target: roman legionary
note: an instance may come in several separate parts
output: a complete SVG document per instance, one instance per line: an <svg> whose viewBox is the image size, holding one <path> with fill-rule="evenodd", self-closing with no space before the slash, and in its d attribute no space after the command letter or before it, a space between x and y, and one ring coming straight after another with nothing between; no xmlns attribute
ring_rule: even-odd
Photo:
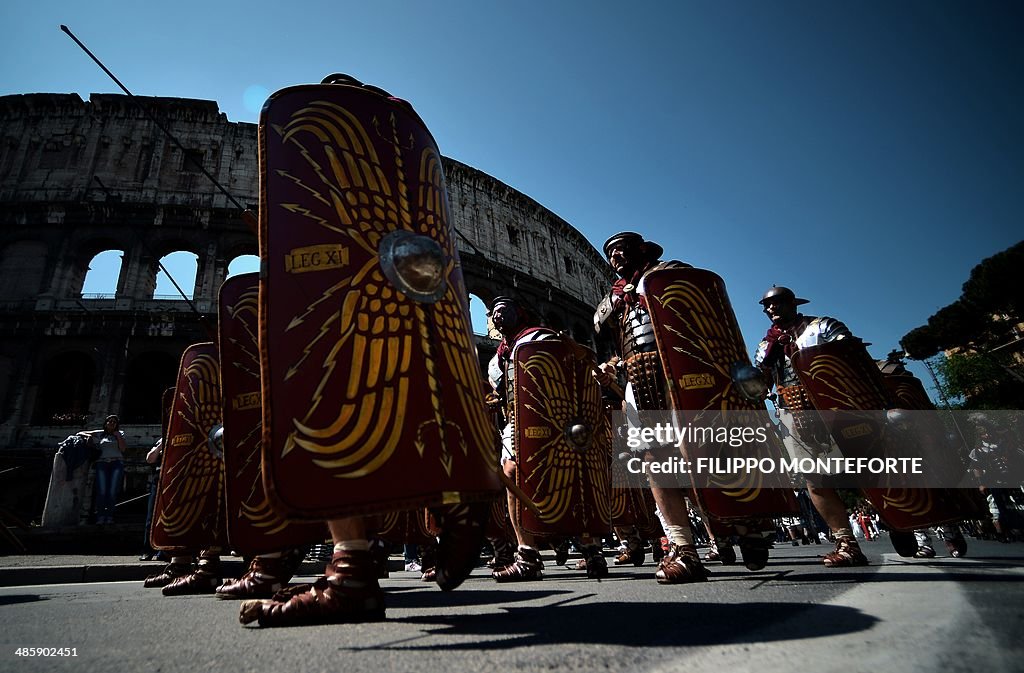
<svg viewBox="0 0 1024 673"><path fill-rule="evenodd" d="M798 306L808 303L806 299L798 298L788 287L772 286L759 301L772 324L756 350L755 365L762 369L780 393L778 402L780 419L787 430L783 443L791 459L815 458L839 451L834 442L821 427L816 431L811 422L800 428L801 421L788 407L785 392L799 389L800 381L790 359L797 350L836 340L854 338L845 324L835 318L808 316L798 312ZM834 489L822 487L817 475L808 475L807 489L812 503L832 531L835 538L835 550L824 557L823 562L826 567L847 567L868 565L868 561L862 552L852 532L846 507Z"/></svg>
<svg viewBox="0 0 1024 673"><path fill-rule="evenodd" d="M603 250L612 268L619 277L595 313L595 330L610 329L620 354L600 366L606 382L611 382L621 370L627 379L626 405L639 410L670 409L665 387L664 375L649 311L638 290L646 273L657 269L686 267L690 266L678 261L661 261L662 247L633 232L621 232L606 240ZM669 552L660 563L655 575L659 583L672 584L706 581L707 575L695 547L684 492L673 483L662 481L651 474L651 490L665 523L665 530L670 543ZM663 460L675 451L675 447L656 447L646 452L645 460Z"/></svg>
<svg viewBox="0 0 1024 673"><path fill-rule="evenodd" d="M269 600L243 602L240 621L263 626L383 620L386 608L367 540L366 515L430 507L440 527L435 580L444 591L456 588L477 565L489 506L501 487L495 467L497 435L487 416L469 325L468 300L450 221L441 155L424 124L409 103L345 75L331 75L320 84L290 87L272 94L260 116L260 255L265 271L260 277L259 308L263 425L262 457L264 486L276 510L289 518L327 520L335 554L316 583Z"/></svg>
<svg viewBox="0 0 1024 673"><path fill-rule="evenodd" d="M500 295L492 301L490 312L491 322L502 338L488 368L490 382L496 393L491 406L500 406L506 422L502 432L502 445L501 460L503 472L512 480L516 479L516 460L513 437L514 431L511 403L513 396L512 386L514 378L512 354L516 344L557 338L557 333L550 329L538 326L530 319L528 311L515 298ZM543 564L533 535L523 529L517 516L512 515L510 519L517 539L518 547L511 563L494 569L492 576L500 582L539 580L543 578ZM517 504L513 495L509 492L509 512L514 512Z"/></svg>
<svg viewBox="0 0 1024 673"><path fill-rule="evenodd" d="M542 562L536 547L537 536L575 535L606 530L610 516L609 452L605 434L596 431L606 427L591 353L550 329L535 326L523 304L509 297L498 297L492 302L491 321L503 337L488 368L497 404L503 406L507 423L502 434L502 469L511 482L518 482L528 496L544 503L546 511L531 511L509 493L509 513L519 547L512 563L494 570L492 576L500 583L543 579ZM599 544L584 535L580 569L586 569L589 578L606 577L608 569Z"/></svg>

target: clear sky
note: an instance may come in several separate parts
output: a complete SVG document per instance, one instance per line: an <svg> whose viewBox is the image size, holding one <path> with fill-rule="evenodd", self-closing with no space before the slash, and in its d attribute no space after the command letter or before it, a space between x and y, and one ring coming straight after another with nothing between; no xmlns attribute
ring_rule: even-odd
<svg viewBox="0 0 1024 673"><path fill-rule="evenodd" d="M455 2L447 1L297 2L59 2L39 0L0 7L0 93L117 92L114 85L57 26L65 22L135 94L215 100L231 121L255 121L267 92L344 71L413 102L445 154L493 175L562 216L597 246L616 230L633 229L665 245L667 255L722 274L751 351L769 323L755 303L772 283L787 285L811 300L806 312L840 317L882 357L912 328L955 299L974 264L1024 238L1024 105L1024 4L1017 2L867 2L767 1L602 3L593 1Z"/></svg>

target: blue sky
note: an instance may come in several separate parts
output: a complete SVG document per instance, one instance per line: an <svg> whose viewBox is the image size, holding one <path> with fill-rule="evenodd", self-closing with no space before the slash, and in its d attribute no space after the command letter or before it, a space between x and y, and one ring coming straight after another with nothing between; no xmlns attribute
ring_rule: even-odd
<svg viewBox="0 0 1024 673"><path fill-rule="evenodd" d="M751 351L768 325L756 302L772 283L787 285L812 301L806 311L840 317L881 357L937 309L956 299L973 265L1023 238L1024 168L1022 99L1024 4L1000 2L638 2L291 2L62 3L43 0L0 8L0 93L117 91L114 85L57 27L65 22L135 94L214 99L232 121L255 121L264 94L288 85L318 81L329 72L347 72L413 102L445 154L483 170L537 200L579 229L597 247L616 230L635 229L662 243L669 255L722 274Z"/></svg>

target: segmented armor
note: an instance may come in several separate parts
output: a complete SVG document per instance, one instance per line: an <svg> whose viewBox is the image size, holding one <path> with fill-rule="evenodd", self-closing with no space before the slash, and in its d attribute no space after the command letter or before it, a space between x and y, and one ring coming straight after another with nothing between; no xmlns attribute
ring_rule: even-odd
<svg viewBox="0 0 1024 673"><path fill-rule="evenodd" d="M838 449L827 428L817 414L786 353L782 337L773 346L767 338L760 342L754 357L754 364L769 374L775 382L778 395L776 404L779 408L779 417L785 429L784 444L791 458L816 457ZM831 317L816 317L799 314L793 326L784 331L794 345L793 351L853 336L845 324Z"/></svg>
<svg viewBox="0 0 1024 673"><path fill-rule="evenodd" d="M613 334L621 354L619 365L624 371L638 409L669 409L664 380L664 372L658 350L650 314L640 292L644 283L641 278L639 289L626 284L624 295L608 294L599 305L594 319L596 332L600 332L605 325L615 328ZM669 268L689 267L690 265L677 261L655 263L647 272Z"/></svg>
<svg viewBox="0 0 1024 673"><path fill-rule="evenodd" d="M651 318L646 306L641 303L637 303L627 307L622 313L620 320L622 336L622 356L625 361L637 354L655 352L657 348Z"/></svg>
<svg viewBox="0 0 1024 673"><path fill-rule="evenodd" d="M503 357L497 354L492 357L488 365L488 376L490 384L502 400L502 404L507 416L511 414L511 401L513 397L514 373L514 362L512 358L512 350L511 347ZM536 327L526 333L522 333L513 339L513 347L522 343L557 338L557 333L547 328Z"/></svg>
<svg viewBox="0 0 1024 673"><path fill-rule="evenodd" d="M498 353L491 359L488 365L488 380L500 400L506 423L501 433L502 449L501 458L502 464L506 460L515 459L515 455L513 438L514 432L513 404L514 368L515 363L512 357L513 348L518 344L532 341L558 338L557 333L547 328L539 327L532 327L516 335L512 340L511 347L507 348L499 347ZM502 346L507 342L503 339Z"/></svg>
<svg viewBox="0 0 1024 673"><path fill-rule="evenodd" d="M797 350L844 338L852 338L852 333L846 325L838 320L827 316L819 317L799 315L795 325L785 331L794 340ZM789 356L784 353L780 342L777 353L768 354L769 342L763 339L757 348L754 360L756 366L769 372L778 387L789 387L799 385L799 379L792 366Z"/></svg>

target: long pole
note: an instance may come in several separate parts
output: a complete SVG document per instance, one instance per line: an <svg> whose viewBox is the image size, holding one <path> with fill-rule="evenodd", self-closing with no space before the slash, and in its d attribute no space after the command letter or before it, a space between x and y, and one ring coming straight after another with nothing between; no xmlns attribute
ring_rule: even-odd
<svg viewBox="0 0 1024 673"><path fill-rule="evenodd" d="M956 415L952 409L948 398L947 398L934 370L934 367L929 359L922 360L934 383L940 398L950 417L951 422L964 445L966 447L968 442L962 430L957 422Z"/></svg>
<svg viewBox="0 0 1024 673"><path fill-rule="evenodd" d="M228 199L234 205L243 212L247 209L233 197L196 158L189 154L187 150L177 139L146 107L139 103L136 97L72 32L67 26L62 24L59 28L70 37L108 76L130 99L144 115L152 121L182 152L186 160L190 162L204 174Z"/></svg>

